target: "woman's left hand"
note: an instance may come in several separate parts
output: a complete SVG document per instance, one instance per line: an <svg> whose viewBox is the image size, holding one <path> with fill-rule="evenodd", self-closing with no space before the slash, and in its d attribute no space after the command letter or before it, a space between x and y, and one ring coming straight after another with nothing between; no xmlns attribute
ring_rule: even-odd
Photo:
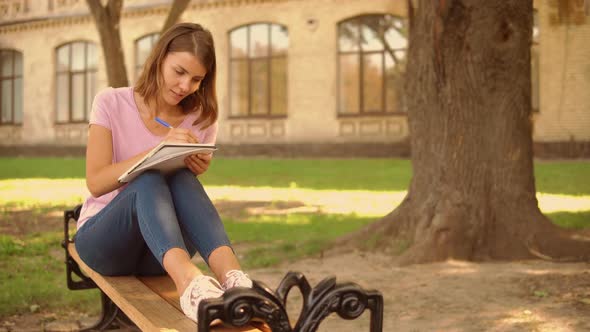
<svg viewBox="0 0 590 332"><path fill-rule="evenodd" d="M207 171L210 164L212 158L212 154L199 154L191 155L185 158L185 163L189 169L196 175L200 175Z"/></svg>

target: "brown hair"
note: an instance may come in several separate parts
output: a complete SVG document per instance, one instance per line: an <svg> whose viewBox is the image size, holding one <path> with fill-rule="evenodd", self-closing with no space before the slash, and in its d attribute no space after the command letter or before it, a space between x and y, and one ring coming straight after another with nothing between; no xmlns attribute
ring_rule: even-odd
<svg viewBox="0 0 590 332"><path fill-rule="evenodd" d="M218 119L218 108L215 84L216 80L216 61L214 43L211 33L198 24L190 23L178 23L162 34L150 54L139 77L134 90L147 101L153 99L157 100L157 95L163 85L162 66L164 59L169 52L189 52L197 58L205 68L207 72L197 91L181 100L179 104L186 114L200 109L201 113L193 125L203 123L203 128L210 126Z"/></svg>

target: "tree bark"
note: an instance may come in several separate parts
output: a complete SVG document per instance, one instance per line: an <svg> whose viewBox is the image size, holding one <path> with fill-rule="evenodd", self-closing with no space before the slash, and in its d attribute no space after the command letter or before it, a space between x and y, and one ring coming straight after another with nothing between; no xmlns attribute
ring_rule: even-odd
<svg viewBox="0 0 590 332"><path fill-rule="evenodd" d="M163 33L176 23L179 19L188 6L191 0L174 0L171 7L169 14L162 28L161 33Z"/></svg>
<svg viewBox="0 0 590 332"><path fill-rule="evenodd" d="M400 258L400 263L419 263L450 259L473 260L542 258L573 261L590 259L590 237L556 227L540 211L537 204L533 168L531 108L530 51L533 7L531 0L490 1L486 0L409 0L410 32L405 89L411 138L413 176L407 196L399 207L380 221L369 226L356 235L353 241L372 242L378 247L404 251Z"/></svg>
<svg viewBox="0 0 590 332"><path fill-rule="evenodd" d="M120 20L123 0L109 0L105 6L102 5L100 0L86 0L94 19L95 23L100 36L103 52L109 85L113 87L122 87L128 85L128 81L120 33Z"/></svg>

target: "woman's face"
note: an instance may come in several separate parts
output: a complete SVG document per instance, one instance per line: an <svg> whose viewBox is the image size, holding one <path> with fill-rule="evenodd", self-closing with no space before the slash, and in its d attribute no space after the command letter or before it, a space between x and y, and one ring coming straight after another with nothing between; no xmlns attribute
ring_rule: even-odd
<svg viewBox="0 0 590 332"><path fill-rule="evenodd" d="M164 85L160 94L161 98L169 105L176 105L185 97L193 93L198 89L206 74L206 69L194 55L188 52L169 52L163 60L162 71Z"/></svg>

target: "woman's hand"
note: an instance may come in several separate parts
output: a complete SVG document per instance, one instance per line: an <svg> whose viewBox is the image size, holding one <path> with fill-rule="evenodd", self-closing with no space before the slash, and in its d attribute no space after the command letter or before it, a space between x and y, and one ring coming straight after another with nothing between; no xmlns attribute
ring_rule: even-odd
<svg viewBox="0 0 590 332"><path fill-rule="evenodd" d="M196 175L200 175L207 171L212 159L212 153L206 154L199 154L191 155L185 158L185 163L188 168Z"/></svg>
<svg viewBox="0 0 590 332"><path fill-rule="evenodd" d="M198 140L194 135L191 130L182 128L172 128L168 133L164 140L164 141L172 143L198 143Z"/></svg>

